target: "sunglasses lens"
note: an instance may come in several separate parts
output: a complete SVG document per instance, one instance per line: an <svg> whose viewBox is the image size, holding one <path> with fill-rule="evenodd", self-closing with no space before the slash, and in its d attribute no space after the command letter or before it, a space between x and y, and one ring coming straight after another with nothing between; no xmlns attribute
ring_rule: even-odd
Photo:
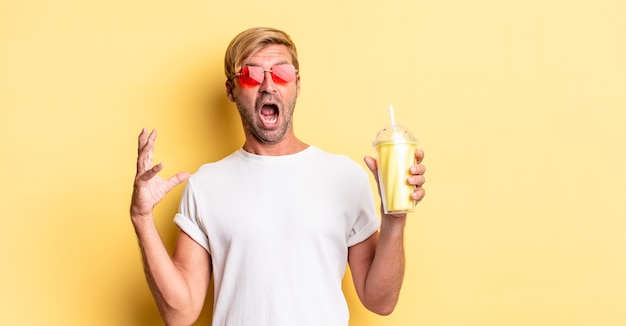
<svg viewBox="0 0 626 326"><path fill-rule="evenodd" d="M264 76L263 68L254 66L247 66L243 67L239 76L239 83L244 86L258 86L263 82Z"/></svg>
<svg viewBox="0 0 626 326"><path fill-rule="evenodd" d="M289 64L283 64L277 65L272 67L272 76L275 83L284 84L288 83L294 80L296 76L295 67Z"/></svg>
<svg viewBox="0 0 626 326"><path fill-rule="evenodd" d="M263 83L265 75L265 72L263 68L258 66L244 66L238 75L239 83L243 86L252 87L257 86ZM294 66L290 64L282 64L271 67L272 80L278 84L286 84L296 79L296 71Z"/></svg>

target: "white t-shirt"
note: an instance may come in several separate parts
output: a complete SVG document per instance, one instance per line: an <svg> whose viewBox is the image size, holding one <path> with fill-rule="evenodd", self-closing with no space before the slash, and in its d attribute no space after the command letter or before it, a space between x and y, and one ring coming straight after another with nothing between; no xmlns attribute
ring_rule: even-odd
<svg viewBox="0 0 626 326"><path fill-rule="evenodd" d="M348 157L327 153L312 146L298 153L282 156L258 156L240 149L220 161L203 165L188 181L174 223L208 251L212 258L214 281L214 301L213 326L263 326L348 325L349 315L346 301L342 291L342 281L346 268L348 248L368 238L378 229L380 222L376 212L366 171Z"/></svg>

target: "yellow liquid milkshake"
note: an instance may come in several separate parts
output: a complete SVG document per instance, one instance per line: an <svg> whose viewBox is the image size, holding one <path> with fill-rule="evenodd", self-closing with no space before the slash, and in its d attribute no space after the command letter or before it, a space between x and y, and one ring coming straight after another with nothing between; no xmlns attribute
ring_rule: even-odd
<svg viewBox="0 0 626 326"><path fill-rule="evenodd" d="M378 165L378 173L380 185L381 196L385 213L399 213L411 211L414 207L414 201L411 197L415 187L409 184L407 179L410 175L409 168L415 164L415 155L417 148L417 143L405 140L400 140L396 141L382 142L376 144L376 148Z"/></svg>

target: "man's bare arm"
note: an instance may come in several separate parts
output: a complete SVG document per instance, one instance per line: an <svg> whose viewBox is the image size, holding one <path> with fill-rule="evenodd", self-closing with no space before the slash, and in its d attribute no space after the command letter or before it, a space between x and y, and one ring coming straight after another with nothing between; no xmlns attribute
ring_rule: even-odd
<svg viewBox="0 0 626 326"><path fill-rule="evenodd" d="M179 173L167 180L157 176L164 166L160 163L153 166L152 161L156 131L152 131L149 135L144 128L139 136L137 168L130 208L131 220L137 236L142 256L145 274L151 291L156 302L160 313L166 325L191 325L198 317L201 311L207 291L210 278L210 259L207 251L184 233L180 233L172 258L168 253L156 227L153 215L154 208L172 188L187 180L189 174L185 172Z"/></svg>
<svg viewBox="0 0 626 326"><path fill-rule="evenodd" d="M390 215L384 213L381 206L381 225L380 232L377 232L364 241L349 248L348 259L356 291L361 301L365 307L374 312L383 315L388 315L394 310L398 300L404 277L405 267L404 233L407 215L403 214ZM426 193L423 188L425 168L421 163L425 154L419 149L416 154L416 164L410 168L411 175L406 182L415 186L412 196L415 201L420 202ZM378 183L376 161L370 157L366 157L365 161Z"/></svg>

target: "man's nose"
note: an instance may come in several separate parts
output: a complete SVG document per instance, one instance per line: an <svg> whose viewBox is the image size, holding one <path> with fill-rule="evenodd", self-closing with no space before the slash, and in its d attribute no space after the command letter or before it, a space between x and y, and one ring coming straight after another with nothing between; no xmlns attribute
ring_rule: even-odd
<svg viewBox="0 0 626 326"><path fill-rule="evenodd" d="M275 84L273 80L273 77L271 73L271 70L265 70L264 73L264 79L262 83L259 88L260 93L261 92L265 92L270 93L275 92Z"/></svg>

